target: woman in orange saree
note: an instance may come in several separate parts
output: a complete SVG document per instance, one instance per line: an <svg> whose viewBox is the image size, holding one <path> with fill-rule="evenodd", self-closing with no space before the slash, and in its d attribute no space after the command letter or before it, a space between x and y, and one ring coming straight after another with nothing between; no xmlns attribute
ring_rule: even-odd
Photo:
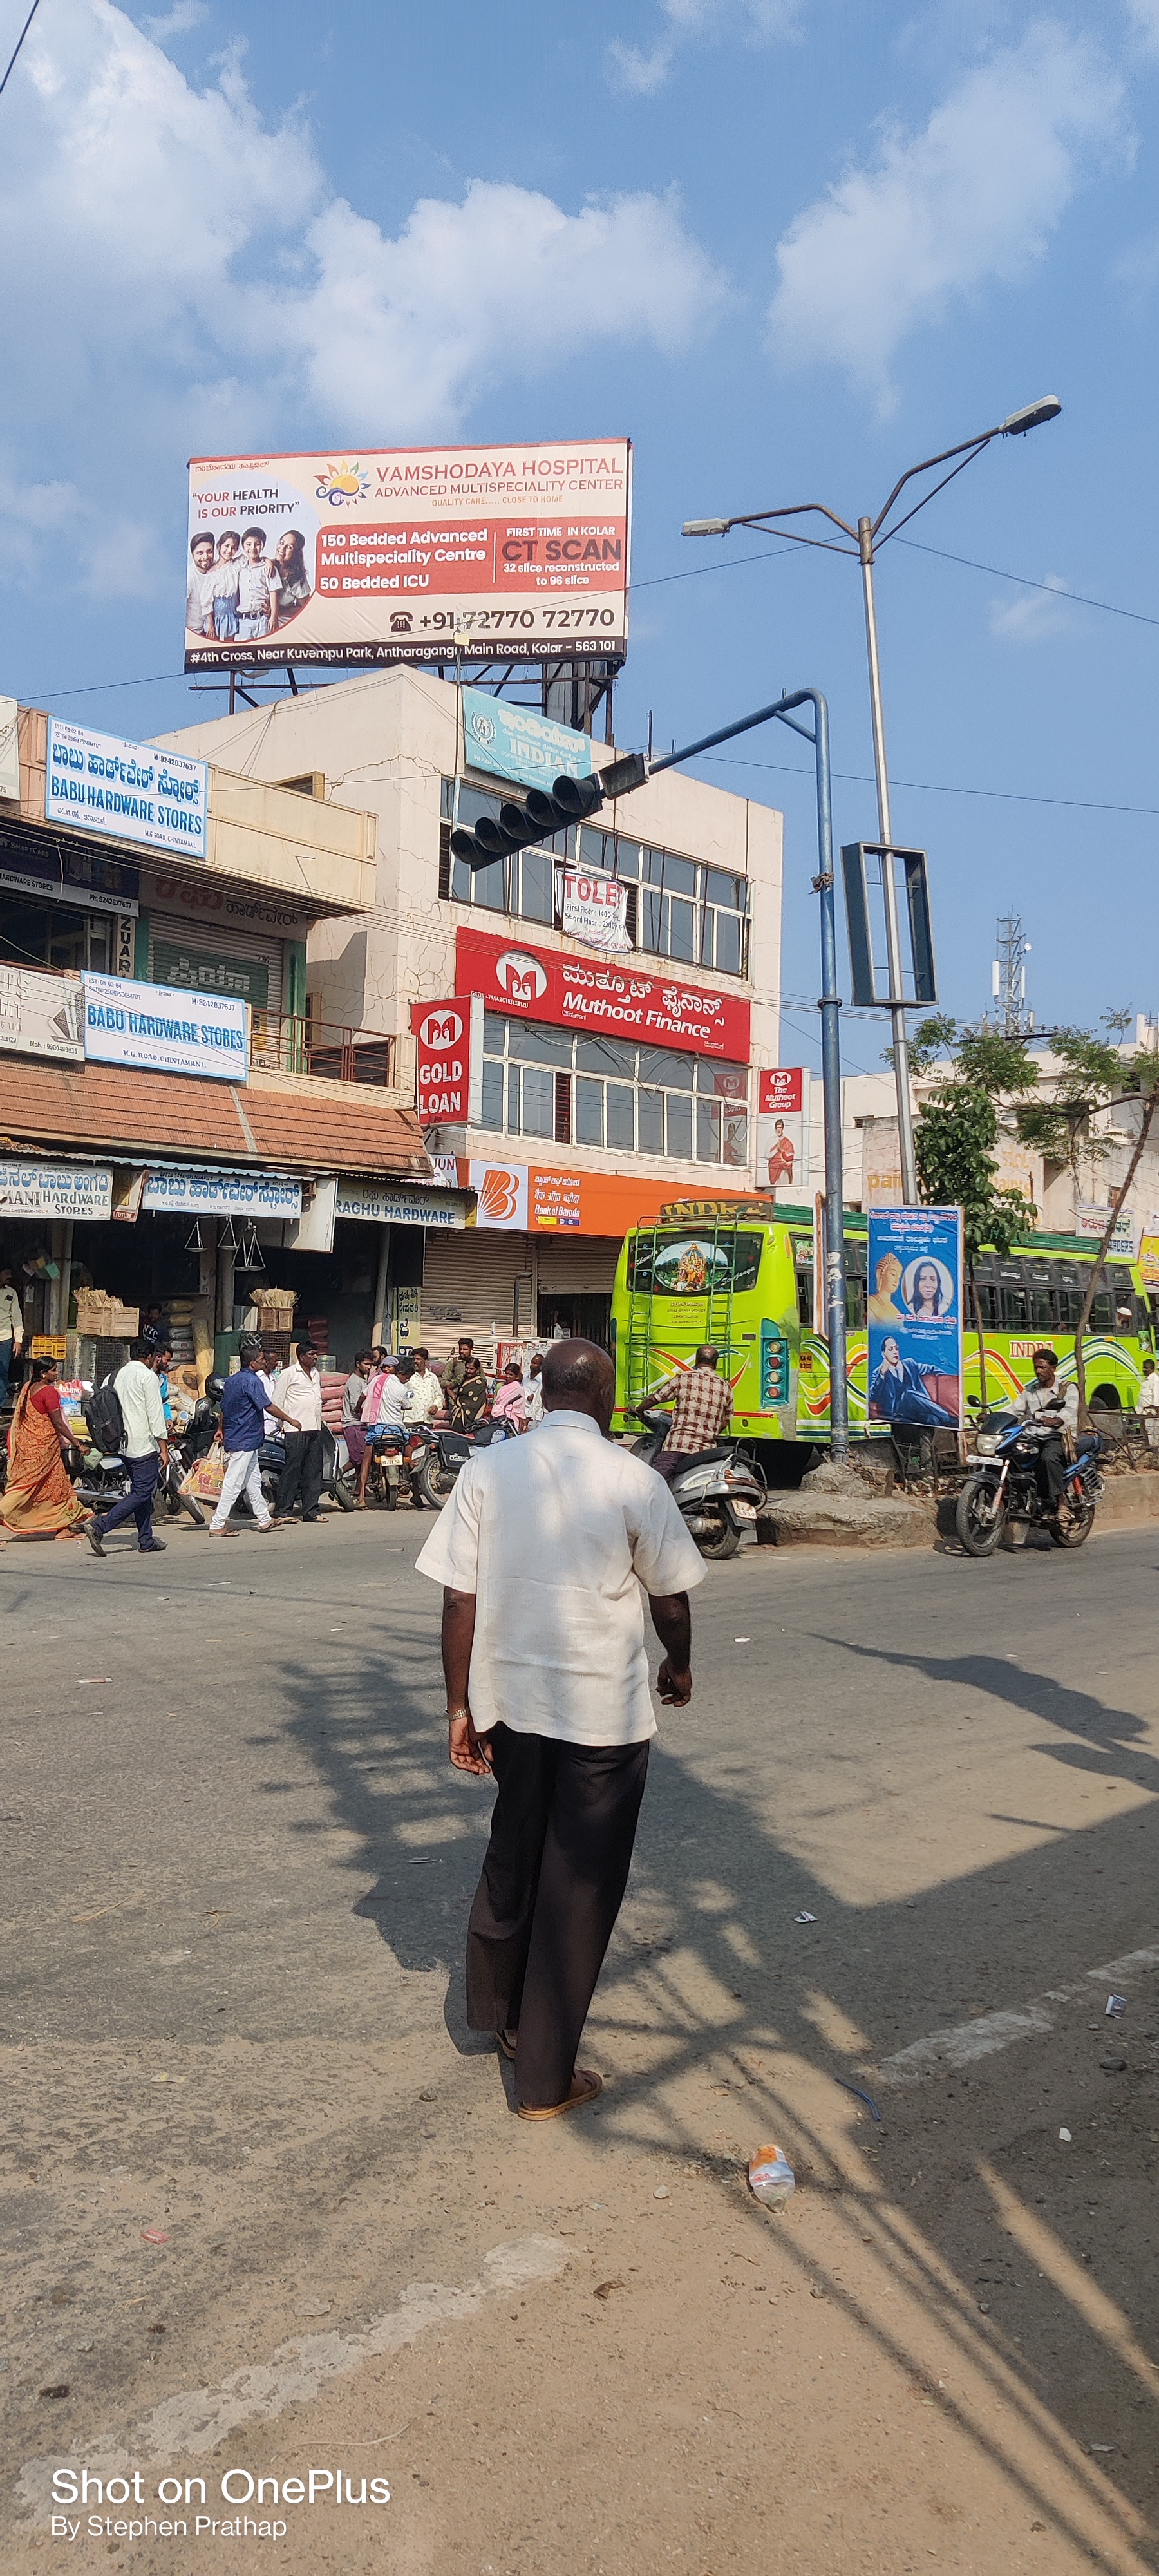
<svg viewBox="0 0 1159 2576"><path fill-rule="evenodd" d="M0 1517L6 1537L66 1537L78 1534L90 1515L76 1495L66 1467L66 1452L71 1445L55 1382L56 1360L40 1359L32 1362L31 1381L20 1390L8 1439L9 1461L6 1491L0 1498Z"/></svg>

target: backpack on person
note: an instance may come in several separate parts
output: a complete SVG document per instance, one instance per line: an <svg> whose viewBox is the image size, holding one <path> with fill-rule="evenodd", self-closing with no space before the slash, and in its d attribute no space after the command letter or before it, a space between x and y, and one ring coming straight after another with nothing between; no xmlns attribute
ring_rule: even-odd
<svg viewBox="0 0 1159 2576"><path fill-rule="evenodd" d="M107 1457L123 1454L127 1435L120 1402L113 1381L110 1377L99 1387L95 1387L85 1400L84 1413L92 1445Z"/></svg>

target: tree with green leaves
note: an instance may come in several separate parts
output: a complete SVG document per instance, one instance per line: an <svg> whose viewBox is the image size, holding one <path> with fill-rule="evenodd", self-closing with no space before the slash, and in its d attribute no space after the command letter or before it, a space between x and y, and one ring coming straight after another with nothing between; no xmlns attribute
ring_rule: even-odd
<svg viewBox="0 0 1159 2576"><path fill-rule="evenodd" d="M1029 1231L1037 1212L1034 1203L1017 1190L999 1188L997 1151L1006 1104L1020 1102L1035 1090L1039 1073L1023 1038L988 1028L963 1030L952 1020L937 1014L917 1026L910 1050L914 1071L922 1075L946 1057L947 1070L921 1108L915 1129L915 1155L920 1193L925 1204L962 1206L965 1268L977 1337L982 1407L988 1404L983 1323L976 1274L978 1256L985 1245L1007 1255L1015 1238Z"/></svg>
<svg viewBox="0 0 1159 2576"><path fill-rule="evenodd" d="M1051 1047L1058 1064L1051 1097L1018 1108L1018 1129L1023 1142L1070 1167L1076 1199L1081 1195L1084 1172L1093 1178L1117 1149L1117 1137L1091 1125L1097 1114L1119 1107L1140 1107L1138 1130L1123 1180L1114 1194L1095 1261L1091 1267L1075 1333L1075 1368L1081 1423L1088 1423L1084 1346L1094 1302L1116 1226L1146 1146L1159 1102L1159 1053L1139 1051L1125 1060L1114 1043L1077 1028L1066 1028L1054 1036ZM1125 1022L1124 1013L1105 1014L1104 1026L1121 1035Z"/></svg>

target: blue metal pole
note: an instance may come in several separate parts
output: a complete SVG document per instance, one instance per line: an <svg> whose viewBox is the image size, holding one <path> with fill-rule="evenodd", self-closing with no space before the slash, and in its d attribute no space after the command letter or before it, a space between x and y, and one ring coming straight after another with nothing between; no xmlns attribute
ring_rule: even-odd
<svg viewBox="0 0 1159 2576"><path fill-rule="evenodd" d="M824 1312L830 1359L830 1456L843 1465L849 1458L846 1275L843 1212L843 1160L836 940L828 707L822 692L808 688L787 694L769 706L648 764L649 777L770 720L782 720L814 745L818 826L819 872L812 884L820 899L822 993L820 999L826 1182ZM795 720L792 710L807 703L813 710L813 731Z"/></svg>

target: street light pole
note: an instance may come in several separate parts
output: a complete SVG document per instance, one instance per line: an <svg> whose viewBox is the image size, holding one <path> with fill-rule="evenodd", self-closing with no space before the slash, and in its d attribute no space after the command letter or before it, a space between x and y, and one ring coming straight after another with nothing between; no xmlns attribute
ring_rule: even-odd
<svg viewBox="0 0 1159 2576"><path fill-rule="evenodd" d="M917 1194L905 1005L902 996L902 970L895 876L892 857L892 829L884 730L874 588L874 563L877 548L895 534L997 437L1020 436L1061 414L1061 402L1053 394L1010 414L1001 423L912 467L899 478L876 518L860 517L855 528L826 505L814 503L685 522L681 533L690 536L726 535L734 526L766 527L773 523L790 540L841 554L856 554L862 568L880 841L883 846L883 889L903 1201L915 1205ZM903 489L915 478L946 464L951 469L891 526L885 525ZM839 537L816 537L780 523L808 515L820 515L852 543L842 544Z"/></svg>
<svg viewBox="0 0 1159 2576"><path fill-rule="evenodd" d="M879 836L886 853L882 863L883 890L902 1192L905 1204L916 1204L917 1190L905 1004L901 999L903 987L895 870L892 861L892 828L882 700L874 586L874 534L872 521L863 515L858 522L858 539L863 581Z"/></svg>

